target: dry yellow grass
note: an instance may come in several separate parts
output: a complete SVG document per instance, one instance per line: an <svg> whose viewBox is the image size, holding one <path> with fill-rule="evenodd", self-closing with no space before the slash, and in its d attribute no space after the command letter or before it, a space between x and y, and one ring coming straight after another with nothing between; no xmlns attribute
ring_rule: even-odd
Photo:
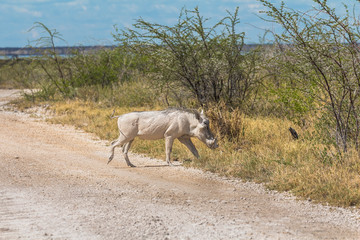
<svg viewBox="0 0 360 240"><path fill-rule="evenodd" d="M195 140L194 143L199 151L200 159L195 159L188 150L176 141L173 150L172 158L183 161L185 166L191 166L224 175L236 177L257 182L263 182L271 189L282 191L289 191L300 197L339 206L360 206L360 164L356 152L350 152L348 157L341 161L334 156L330 150L312 140L310 130L303 131L291 121L274 118L249 118L237 114L225 116L223 112L224 121L231 125L231 121L236 121L234 125L241 133L236 141L224 137L220 139L220 147L216 150L211 150L199 141ZM109 117L113 110L91 102L70 101L55 103L51 108L57 115L49 121L56 123L75 125L77 127L96 134L102 139L113 140L118 137L118 132L115 119ZM163 159L165 158L164 141L149 141L135 140L131 150L136 152ZM116 108L116 115L132 111L148 110L143 108ZM299 132L300 140L293 140L288 130L291 125ZM221 130L219 125L214 124L213 129L218 135ZM214 117L213 110L209 110L208 114Z"/></svg>

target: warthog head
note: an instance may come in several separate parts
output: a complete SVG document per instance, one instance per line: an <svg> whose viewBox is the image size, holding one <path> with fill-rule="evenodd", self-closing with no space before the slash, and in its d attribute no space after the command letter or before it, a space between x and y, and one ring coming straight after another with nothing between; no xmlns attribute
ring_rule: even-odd
<svg viewBox="0 0 360 240"><path fill-rule="evenodd" d="M209 120L201 110L201 113L199 119L199 123L197 128L198 130L196 136L197 138L206 144L209 148L214 149L218 147L217 140L214 136L210 129L209 124Z"/></svg>

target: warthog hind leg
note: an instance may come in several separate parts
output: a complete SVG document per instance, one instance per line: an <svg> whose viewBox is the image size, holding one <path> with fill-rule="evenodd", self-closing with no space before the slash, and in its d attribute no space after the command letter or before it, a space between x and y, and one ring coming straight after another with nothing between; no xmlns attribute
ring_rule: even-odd
<svg viewBox="0 0 360 240"><path fill-rule="evenodd" d="M129 160L128 155L128 151L130 148L133 141L132 139L130 142L129 142L124 145L123 144L122 152L123 150L123 155L128 166L132 167L136 167L136 166L132 164Z"/></svg>
<svg viewBox="0 0 360 240"><path fill-rule="evenodd" d="M130 147L131 143L134 140L129 140L120 136L118 140L113 141L111 144L111 154L107 163L108 165L113 159L114 155L114 151L117 146L123 146L123 150L124 156L128 166L134 167L135 166L131 164L127 156L127 152ZM125 152L126 149L126 154Z"/></svg>

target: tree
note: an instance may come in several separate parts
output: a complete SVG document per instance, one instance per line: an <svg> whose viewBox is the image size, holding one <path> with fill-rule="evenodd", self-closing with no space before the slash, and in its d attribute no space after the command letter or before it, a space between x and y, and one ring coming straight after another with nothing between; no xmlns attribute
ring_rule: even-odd
<svg viewBox="0 0 360 240"><path fill-rule="evenodd" d="M44 24L40 22L35 22L33 26L29 31L36 29L42 30L42 36L34 41L35 46L29 46L34 48L35 50L40 51L37 63L39 64L45 73L50 82L50 85L43 85L42 92L52 92L51 88L55 87L56 90L61 93L62 96L69 96L71 88L70 87L71 83L70 78L71 74L71 70L69 66L66 66L66 61L63 61L59 55L56 50L56 46L55 41L59 40L65 42L60 33L55 29L50 29ZM44 94L48 96L51 94Z"/></svg>
<svg viewBox="0 0 360 240"><path fill-rule="evenodd" d="M267 9L266 13L275 22L281 25L284 30L283 34L275 34L278 42L287 46L285 51L287 63L282 66L291 72L292 81L297 81L297 86L301 87L304 93L316 99L321 110L323 129L327 129L339 150L346 152L351 142L359 151L360 115L360 52L359 43L360 39L359 22L355 16L350 17L348 6L344 5L347 14L341 17L337 15L336 11L328 6L326 0L314 0L316 6L310 11L304 13L286 7L284 2L278 7L266 0L259 0Z"/></svg>
<svg viewBox="0 0 360 240"><path fill-rule="evenodd" d="M210 103L219 103L221 100L230 105L242 105L249 97L251 92L258 84L255 74L251 74L245 71L246 67L253 71L257 71L250 62L245 61L247 54L242 53L245 33L238 33L236 29L239 22L238 11L237 8L234 14L228 13L229 15L212 26L207 28L209 20L201 16L197 7L192 11L182 9L177 23L173 26L169 26L148 22L142 19L138 19L134 26L135 30L131 29L123 30L116 29L115 39L123 46L127 46L135 52L147 55L151 58L154 65L154 71L158 74L160 82L164 85L186 89L192 93L200 105L206 106ZM252 55L252 61L255 55Z"/></svg>

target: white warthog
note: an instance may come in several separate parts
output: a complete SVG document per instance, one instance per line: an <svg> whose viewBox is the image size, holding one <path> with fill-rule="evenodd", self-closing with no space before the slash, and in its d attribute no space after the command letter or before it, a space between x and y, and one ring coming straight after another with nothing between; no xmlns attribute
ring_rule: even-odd
<svg viewBox="0 0 360 240"><path fill-rule="evenodd" d="M187 147L192 152L194 156L198 158L199 156L198 152L191 140L191 137L196 137L210 148L214 149L218 147L217 142L209 127L209 119L204 115L203 111L200 113L194 110L188 110L171 108L166 110L160 111L133 112L114 117L112 118L118 118L119 138L111 143L111 154L108 163L110 163L114 156L114 149L118 146L122 146L122 152L128 166L135 167L129 160L128 155L128 151L135 137L139 137L140 139L155 140L165 138L166 160L169 165L172 165L170 161L170 156L174 140L177 139Z"/></svg>

